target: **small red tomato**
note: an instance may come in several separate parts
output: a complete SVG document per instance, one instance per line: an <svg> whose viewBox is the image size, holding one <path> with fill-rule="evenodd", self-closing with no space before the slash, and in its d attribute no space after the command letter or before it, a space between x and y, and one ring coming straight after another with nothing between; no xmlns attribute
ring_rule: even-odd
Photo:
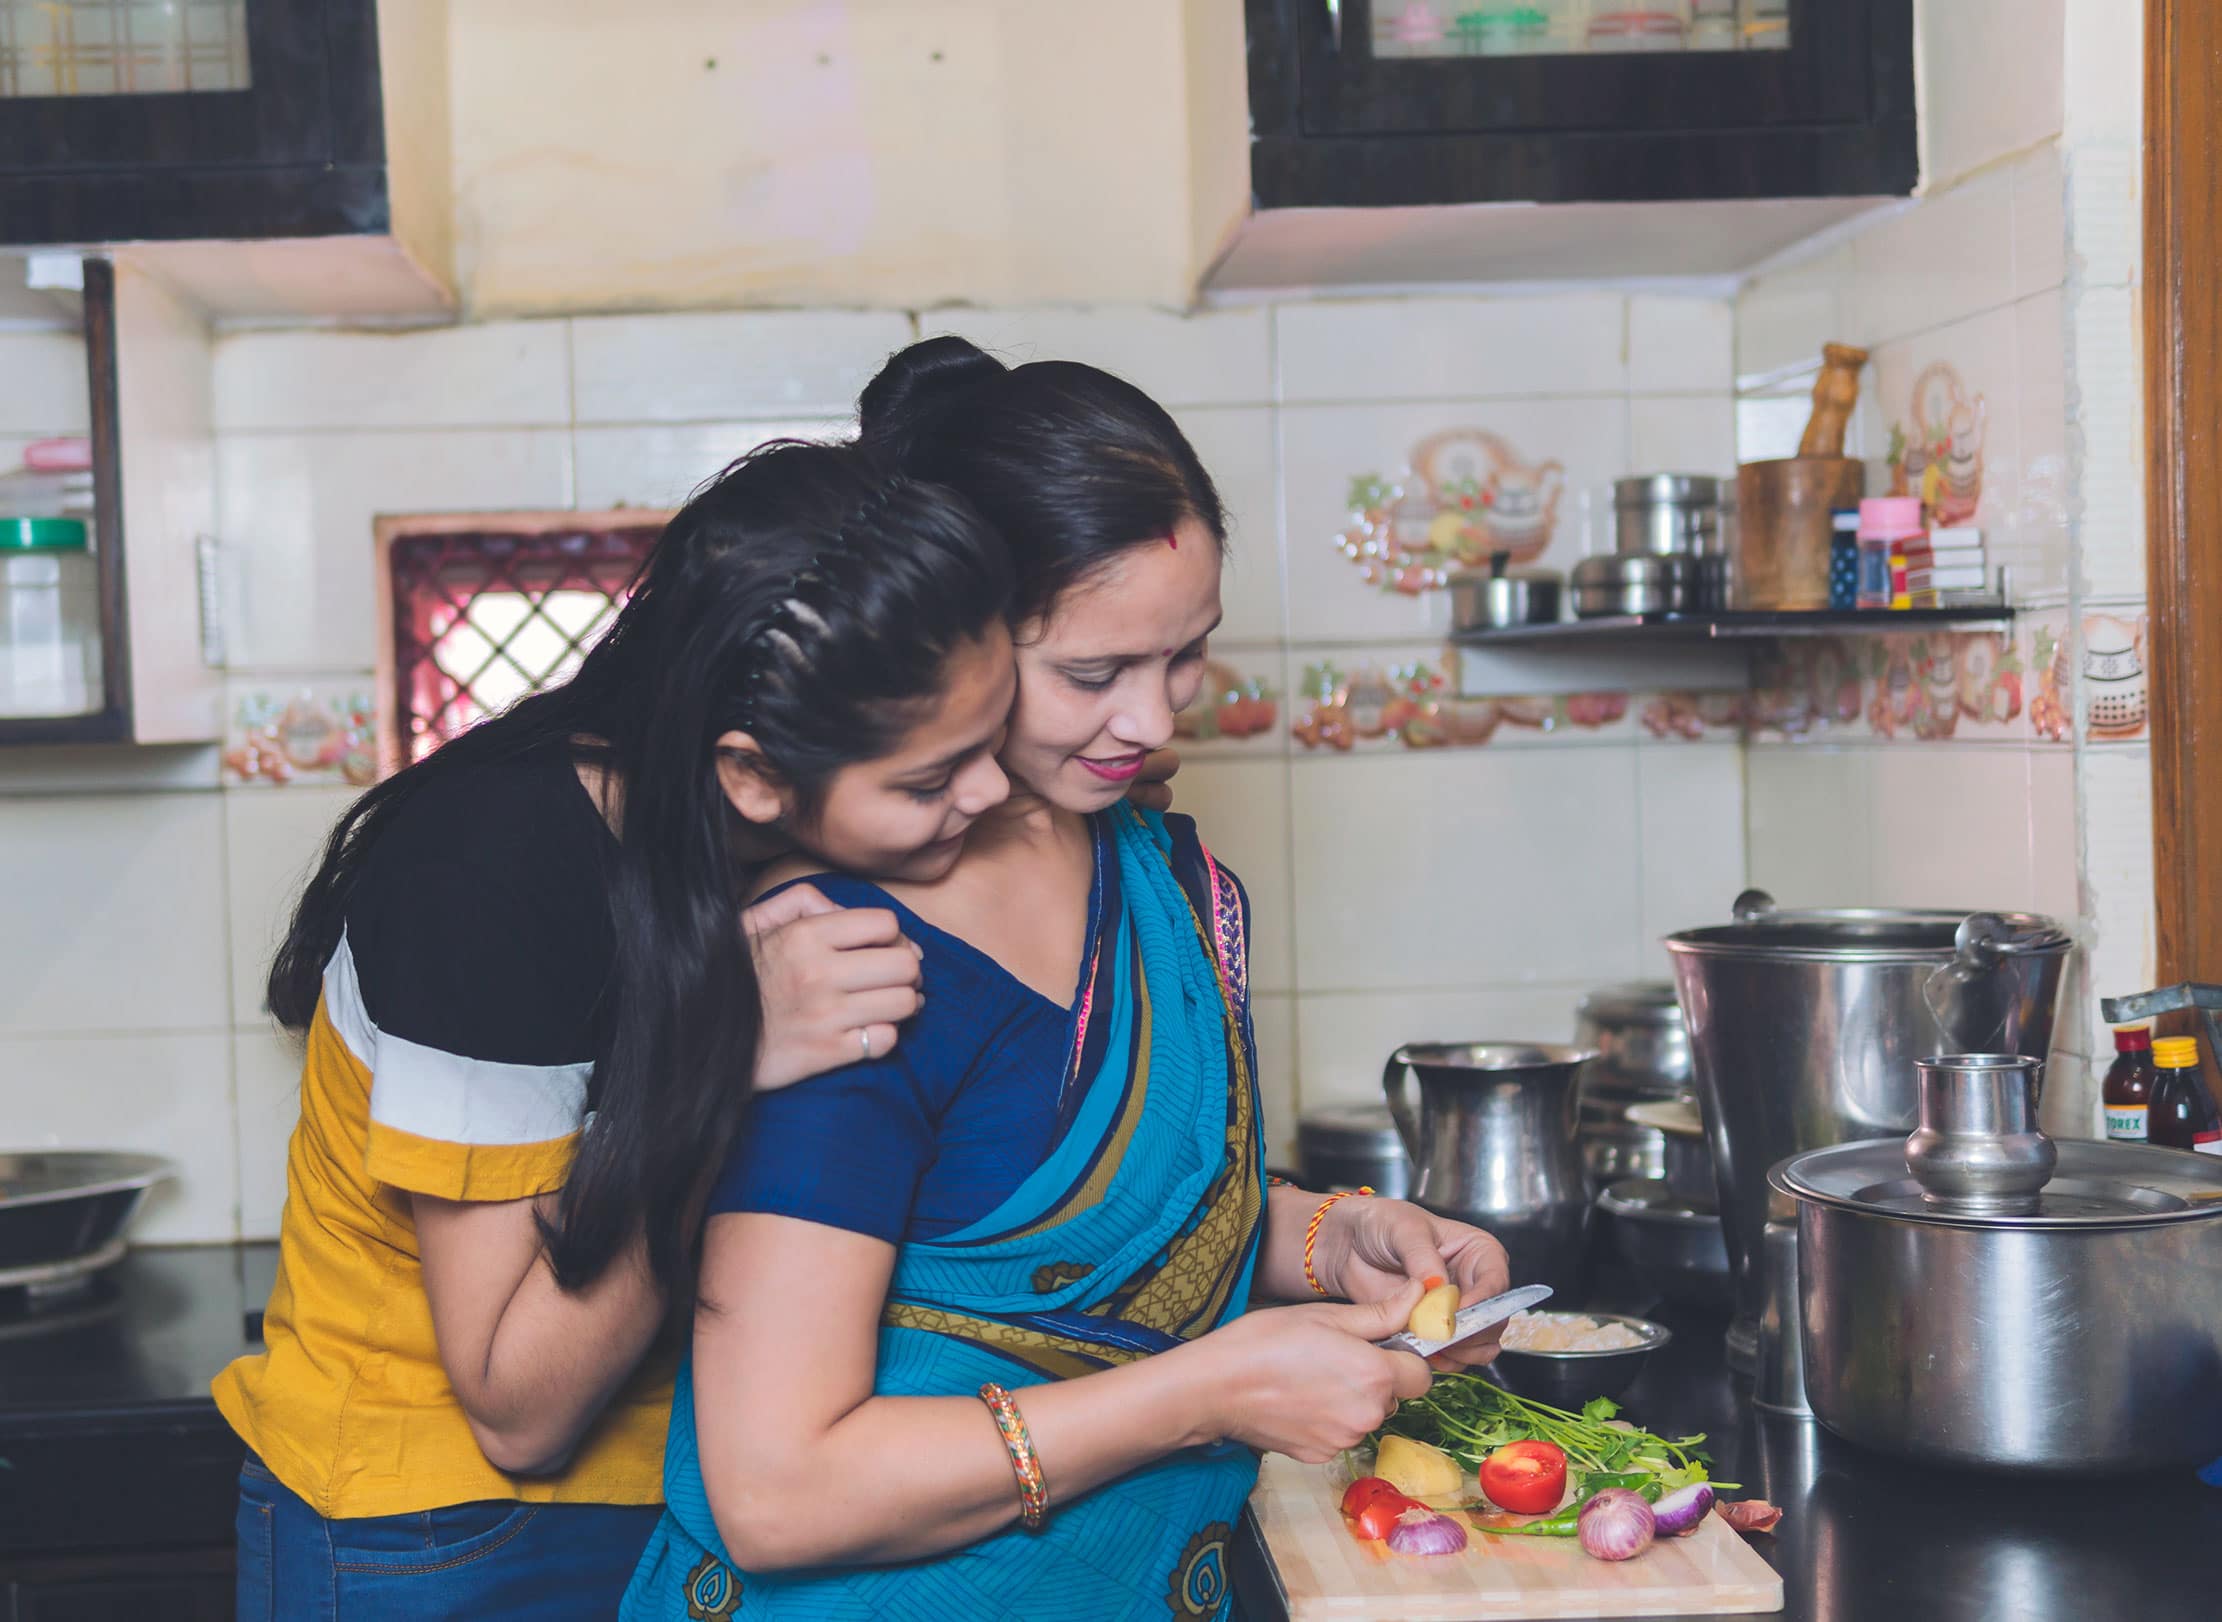
<svg viewBox="0 0 2222 1622"><path fill-rule="evenodd" d="M1549 1442L1531 1439L1508 1443L1496 1449L1484 1460L1478 1477L1484 1494L1502 1509L1525 1514L1544 1514L1556 1508L1564 1492L1568 1465L1563 1450Z"/></svg>
<svg viewBox="0 0 2222 1622"><path fill-rule="evenodd" d="M1366 1477L1353 1482L1342 1499L1342 1512L1351 1522L1356 1536L1371 1541L1383 1540L1404 1512L1414 1508L1425 1508L1407 1497L1387 1481L1378 1477Z"/></svg>

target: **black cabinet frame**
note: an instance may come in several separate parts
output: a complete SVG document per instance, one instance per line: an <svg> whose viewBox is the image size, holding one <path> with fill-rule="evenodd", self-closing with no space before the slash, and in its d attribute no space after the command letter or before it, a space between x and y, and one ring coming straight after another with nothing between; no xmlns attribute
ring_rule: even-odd
<svg viewBox="0 0 2222 1622"><path fill-rule="evenodd" d="M1636 201L1908 194L1918 179L1914 100L1912 0L1792 0L1788 50L1380 59L1370 49L1376 0L1247 0L1253 187L1260 208L1497 202Z"/></svg>

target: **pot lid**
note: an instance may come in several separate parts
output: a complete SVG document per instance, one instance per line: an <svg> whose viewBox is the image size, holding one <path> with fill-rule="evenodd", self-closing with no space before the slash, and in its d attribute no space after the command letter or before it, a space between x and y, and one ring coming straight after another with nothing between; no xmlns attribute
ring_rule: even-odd
<svg viewBox="0 0 2222 1622"><path fill-rule="evenodd" d="M1630 509L1665 504L1709 506L1717 503L1722 482L1715 476L1683 473L1658 473L1620 477L1613 481L1615 508Z"/></svg>
<svg viewBox="0 0 2222 1622"><path fill-rule="evenodd" d="M1641 1024L1675 1026L1683 1022L1675 986L1669 981L1639 981L1614 984L1597 988L1584 996L1577 1010L1577 1018L1618 1025Z"/></svg>
<svg viewBox="0 0 2222 1622"><path fill-rule="evenodd" d="M1299 1142L1303 1147L1331 1153L1388 1153L1402 1158L1405 1152L1391 1112L1385 1105L1353 1105L1317 1109L1300 1116L1297 1129Z"/></svg>
<svg viewBox="0 0 2222 1622"><path fill-rule="evenodd" d="M1886 1137L1803 1152L1779 1163L1768 1174L1770 1185L1782 1194L1851 1212L1937 1226L1990 1229L2113 1229L2222 1217L2222 1158L2120 1142L2054 1139L2058 1157L2054 1173L2037 1196L2036 1209L2022 1213L1972 1213L1944 1209L1927 1203L1906 1162L1905 1139Z"/></svg>

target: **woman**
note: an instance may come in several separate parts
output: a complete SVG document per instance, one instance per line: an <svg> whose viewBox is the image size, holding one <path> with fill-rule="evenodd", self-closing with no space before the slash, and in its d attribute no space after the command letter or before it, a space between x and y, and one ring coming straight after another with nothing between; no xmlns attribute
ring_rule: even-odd
<svg viewBox="0 0 2222 1622"><path fill-rule="evenodd" d="M1125 784L1197 691L1218 610L1223 518L1209 479L1163 410L1105 373L1056 363L1005 371L956 339L901 354L864 397L865 441L892 447L914 472L951 480L995 519L1016 553L1019 692L1000 755L1015 792L975 826L954 866L928 881L815 880L833 901L892 908L924 952L925 1005L894 1054L766 1100L711 1194L691 1368L682 1373L667 1451L667 1512L625 1600L627 1619L1215 1615L1225 1608L1224 1546L1265 1447L1319 1461L1362 1437L1429 1379L1421 1361L1370 1344L1401 1326L1429 1274L1451 1275L1469 1296L1502 1287L1503 1252L1483 1234L1401 1203L1264 1188L1246 985L1246 901L1187 828L1118 805ZM789 813L776 783L738 792L741 814L768 823ZM1243 1312L1252 1296L1342 1295L1361 1303Z"/></svg>
<svg viewBox="0 0 2222 1622"><path fill-rule="evenodd" d="M239 1614L244 1618L608 1617L654 1523L672 1358L648 1355L671 1302L689 1304L706 1183L740 1130L748 1094L886 1051L918 1005L918 958L886 909L843 910L795 889L742 917L752 867L733 798L777 781L786 812L753 849L803 848L850 869L926 882L953 864L967 826L1007 790L992 755L1012 699L1007 552L965 501L855 448L787 444L750 455L693 497L662 535L634 594L570 681L474 728L358 800L331 839L269 977L270 1007L308 1042L265 1354L237 1362L216 1381L217 1403L251 1450L241 1481Z"/></svg>

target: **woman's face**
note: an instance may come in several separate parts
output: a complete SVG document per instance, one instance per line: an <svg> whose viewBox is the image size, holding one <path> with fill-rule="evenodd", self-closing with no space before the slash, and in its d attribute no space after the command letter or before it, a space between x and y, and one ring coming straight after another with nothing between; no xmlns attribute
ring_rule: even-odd
<svg viewBox="0 0 2222 1622"><path fill-rule="evenodd" d="M1016 683L1010 634L999 624L955 650L945 664L943 689L893 750L835 771L811 814L799 814L794 793L730 762L721 768L729 797L743 816L760 823L782 820L797 844L833 868L866 877L929 882L946 874L957 860L969 825L1008 796L1010 784L995 757L1011 710Z"/></svg>
<svg viewBox="0 0 2222 1622"><path fill-rule="evenodd" d="M1009 774L1059 808L1089 814L1123 798L1148 752L1171 741L1174 714L1195 700L1203 680L1207 638L1221 620L1219 546L1202 522L1185 517L1170 537L1131 546L1062 594L1039 622L1021 627L1017 636L1018 696L1000 759Z"/></svg>

